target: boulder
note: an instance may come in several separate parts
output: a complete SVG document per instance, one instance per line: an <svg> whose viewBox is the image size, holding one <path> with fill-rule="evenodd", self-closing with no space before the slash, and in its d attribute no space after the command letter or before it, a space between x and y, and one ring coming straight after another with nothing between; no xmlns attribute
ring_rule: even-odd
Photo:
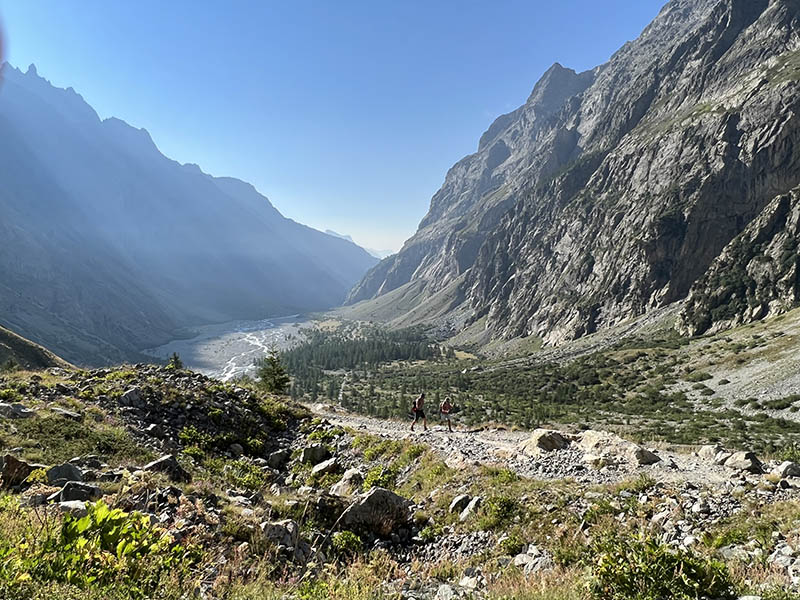
<svg viewBox="0 0 800 600"><path fill-rule="evenodd" d="M784 461L772 471L773 474L782 478L795 477L800 477L800 465L791 461Z"/></svg>
<svg viewBox="0 0 800 600"><path fill-rule="evenodd" d="M267 462L268 466L274 469L279 470L283 469L289 461L291 457L291 452L287 449L282 449L271 453L267 458Z"/></svg>
<svg viewBox="0 0 800 600"><path fill-rule="evenodd" d="M327 447L321 444L312 444L312 445L305 447L302 451L300 459L302 463L306 464L315 465L329 458L330 456L330 452Z"/></svg>
<svg viewBox="0 0 800 600"><path fill-rule="evenodd" d="M24 482L27 477L34 471L38 469L47 469L46 465L30 463L20 460L9 454L6 454L3 460L2 481L3 487L12 487L17 486Z"/></svg>
<svg viewBox="0 0 800 600"><path fill-rule="evenodd" d="M339 469L339 463L335 457L324 461L317 464L313 467L311 472L312 476L317 476L326 474L334 472Z"/></svg>
<svg viewBox="0 0 800 600"><path fill-rule="evenodd" d="M741 471L745 471L756 474L763 472L763 467L761 463L753 452L736 452L727 459L724 464L726 467Z"/></svg>
<svg viewBox="0 0 800 600"><path fill-rule="evenodd" d="M101 498L103 494L101 488L80 482L71 481L66 483L62 489L49 497L47 501L54 502L87 501L93 501Z"/></svg>
<svg viewBox="0 0 800 600"><path fill-rule="evenodd" d="M143 400L142 393L140 389L136 387L129 389L121 395L119 402L121 406L131 406L138 407L143 404Z"/></svg>
<svg viewBox="0 0 800 600"><path fill-rule="evenodd" d="M346 471L340 480L330 488L330 494L336 496L347 496L351 495L361 488L360 487L363 482L363 475L359 469L351 468Z"/></svg>
<svg viewBox="0 0 800 600"><path fill-rule="evenodd" d="M2 416L11 419L21 419L30 418L36 415L34 411L25 407L21 404L17 403L12 404L4 403L0 403L0 416Z"/></svg>
<svg viewBox="0 0 800 600"><path fill-rule="evenodd" d="M148 464L143 467L143 471L161 472L166 474L172 481L181 482L191 482L191 475L180 465L175 457L171 455L165 455L160 458Z"/></svg>
<svg viewBox="0 0 800 600"><path fill-rule="evenodd" d="M454 600L459 597L451 586L447 584L440 584L438 588L435 596L435 600Z"/></svg>
<svg viewBox="0 0 800 600"><path fill-rule="evenodd" d="M518 450L526 456L536 456L543 452L549 452L566 448L570 442L558 431L542 429L536 429L528 440L521 442L518 446Z"/></svg>
<svg viewBox="0 0 800 600"><path fill-rule="evenodd" d="M235 457L239 457L244 453L244 449L242 445L238 443L232 443L229 450L231 454Z"/></svg>
<svg viewBox="0 0 800 600"><path fill-rule="evenodd" d="M593 458L596 463L602 462L608 463L626 463L636 466L651 465L661 460L657 455L632 442L625 440L614 434L600 431L589 430L581 433L578 439L578 444L585 453Z"/></svg>
<svg viewBox="0 0 800 600"><path fill-rule="evenodd" d="M79 519L85 517L88 513L88 511L85 502L77 500L60 502L58 506L62 513L68 513L74 517Z"/></svg>
<svg viewBox="0 0 800 600"><path fill-rule="evenodd" d="M284 520L275 522L262 522L259 526L265 538L277 545L281 545L289 547L295 545L299 535L299 528L296 522L292 520Z"/></svg>
<svg viewBox="0 0 800 600"><path fill-rule="evenodd" d="M406 499L385 488L375 487L368 492L360 496L358 502L347 508L343 514L340 522L343 529L367 532L380 537L388 537L398 525L406 524L411 518L410 502Z"/></svg>
<svg viewBox="0 0 800 600"><path fill-rule="evenodd" d="M46 470L46 472L48 483L52 485L62 485L70 481L75 481L79 482L83 481L83 472L79 468L72 464L68 463L54 466Z"/></svg>
<svg viewBox="0 0 800 600"><path fill-rule="evenodd" d="M475 513L482 503L483 499L480 495L473 498L461 512L459 516L460 522L464 522L467 520Z"/></svg>
<svg viewBox="0 0 800 600"><path fill-rule="evenodd" d="M714 461L716 456L721 452L726 451L721 446L717 445L706 445L702 447L697 452L698 457L710 461Z"/></svg>
<svg viewBox="0 0 800 600"><path fill-rule="evenodd" d="M449 513L460 513L466 508L470 501L471 497L466 494L462 494L455 497L451 502L449 506Z"/></svg>

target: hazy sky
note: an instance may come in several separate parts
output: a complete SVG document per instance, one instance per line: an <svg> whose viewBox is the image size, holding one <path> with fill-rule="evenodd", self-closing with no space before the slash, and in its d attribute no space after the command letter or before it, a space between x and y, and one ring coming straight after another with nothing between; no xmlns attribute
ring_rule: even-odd
<svg viewBox="0 0 800 600"><path fill-rule="evenodd" d="M357 242L376 249L398 249L415 230L451 165L476 149L480 135L496 117L524 103L538 77L555 61L580 71L606 61L623 42L634 38L658 12L665 0L483 0L319 0L315 1L109 0L0 0L0 20L6 33L7 60L22 69L35 62L41 75L60 87L73 86L103 117L116 116L148 130L164 154L182 162L196 162L208 173L238 177L254 184L284 215L323 230L327 228L352 235Z"/></svg>

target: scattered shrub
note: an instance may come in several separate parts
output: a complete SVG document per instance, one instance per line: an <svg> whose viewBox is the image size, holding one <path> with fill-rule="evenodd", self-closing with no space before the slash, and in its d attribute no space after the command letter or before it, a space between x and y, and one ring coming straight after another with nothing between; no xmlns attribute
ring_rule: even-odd
<svg viewBox="0 0 800 600"><path fill-rule="evenodd" d="M608 536L594 543L593 548L596 557L592 565L589 589L594 598L605 600L661 600L667 598L678 600L695 600L702 597L725 599L733 598L735 593L725 564L698 555L692 551L673 550L653 539L633 537L627 538Z"/></svg>

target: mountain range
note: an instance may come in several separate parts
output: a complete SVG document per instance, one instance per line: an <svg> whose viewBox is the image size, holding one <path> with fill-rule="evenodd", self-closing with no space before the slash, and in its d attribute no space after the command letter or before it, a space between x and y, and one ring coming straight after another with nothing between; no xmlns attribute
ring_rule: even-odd
<svg viewBox="0 0 800 600"><path fill-rule="evenodd" d="M436 322L454 332L468 327L484 339L538 338L546 345L560 344L675 302L687 300L676 325L682 332L697 334L783 312L800 301L798 251L800 104L800 2L796 0L670 0L637 40L625 44L604 64L581 74L555 63L538 82L524 105L497 119L480 138L477 151L452 166L415 233L397 254L380 261L351 292L347 300L362 314L397 323Z"/></svg>
<svg viewBox="0 0 800 600"><path fill-rule="evenodd" d="M324 309L340 304L351 287L378 261L357 245L286 219L251 185L235 179L207 175L197 165L176 163L160 153L147 132L115 118L102 120L75 90L55 88L31 66L26 73L4 64L0 92L0 247L0 323L77 364L98 364L135 359L141 350L163 344L193 325L292 314Z"/></svg>
<svg viewBox="0 0 800 600"><path fill-rule="evenodd" d="M365 250L374 257L380 259L386 258L395 252L391 250L376 250L368 247L364 247ZM327 228L325 231L326 234L343 239L355 244L356 243L350 235L345 234L341 234Z"/></svg>

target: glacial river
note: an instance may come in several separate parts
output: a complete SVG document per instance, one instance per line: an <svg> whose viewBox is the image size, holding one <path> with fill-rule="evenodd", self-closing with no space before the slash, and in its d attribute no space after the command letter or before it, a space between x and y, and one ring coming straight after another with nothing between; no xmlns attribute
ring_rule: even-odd
<svg viewBox="0 0 800 600"><path fill-rule="evenodd" d="M201 373L226 381L241 375L254 373L253 361L265 355L273 346L283 350L295 342L300 328L307 327L309 323L297 315L287 317L266 319L257 321L236 321L193 328L194 337L172 341L162 346L144 351L145 354L158 358L167 359L176 351L186 366Z"/></svg>

